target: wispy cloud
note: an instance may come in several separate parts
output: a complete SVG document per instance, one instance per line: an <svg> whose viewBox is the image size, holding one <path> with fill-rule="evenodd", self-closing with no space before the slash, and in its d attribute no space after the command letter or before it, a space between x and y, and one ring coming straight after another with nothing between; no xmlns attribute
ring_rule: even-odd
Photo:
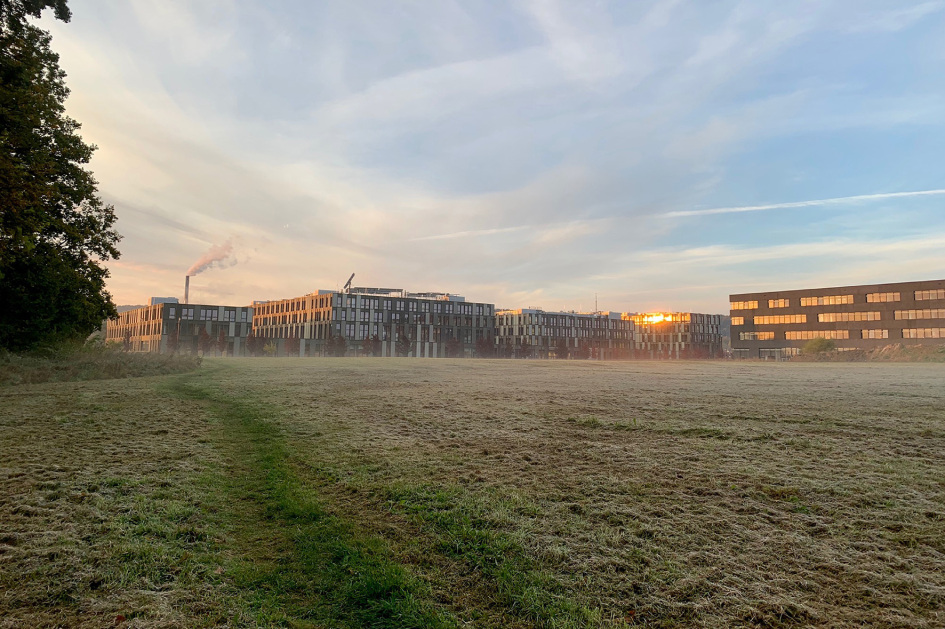
<svg viewBox="0 0 945 629"><path fill-rule="evenodd" d="M722 214L799 208L845 204L894 198L930 196L945 194L945 189L932 189L932 190L885 193L881 193L832 198L749 206L742 206L726 207L696 210L674 211L663 214L664 217L685 217Z"/></svg>

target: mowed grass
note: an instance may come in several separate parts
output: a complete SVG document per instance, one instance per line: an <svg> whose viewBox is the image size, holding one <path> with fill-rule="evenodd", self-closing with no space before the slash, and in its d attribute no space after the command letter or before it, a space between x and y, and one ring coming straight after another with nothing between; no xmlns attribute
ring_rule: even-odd
<svg viewBox="0 0 945 629"><path fill-rule="evenodd" d="M209 359L197 374L116 381L30 385L0 391L0 626L232 626L723 627L945 626L945 372L940 365L890 364L618 363L388 359Z"/></svg>

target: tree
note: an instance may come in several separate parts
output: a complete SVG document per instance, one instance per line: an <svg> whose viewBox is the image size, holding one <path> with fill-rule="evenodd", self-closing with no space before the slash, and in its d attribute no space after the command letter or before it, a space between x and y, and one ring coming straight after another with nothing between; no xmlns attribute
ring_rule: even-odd
<svg viewBox="0 0 945 629"><path fill-rule="evenodd" d="M300 338L296 336L292 336L284 340L284 349L286 356L298 356L300 348Z"/></svg>
<svg viewBox="0 0 945 629"><path fill-rule="evenodd" d="M209 334L206 330L205 327L201 327L198 337L198 348L202 355L204 355L213 347L214 343Z"/></svg>
<svg viewBox="0 0 945 629"><path fill-rule="evenodd" d="M405 328L401 327L398 333L398 337L395 343L395 349L398 356L402 357L406 357L410 355L412 348L412 340Z"/></svg>
<svg viewBox="0 0 945 629"><path fill-rule="evenodd" d="M166 345L166 349L168 353L175 354L178 352L179 346L179 336L177 328L172 328L169 332L167 338Z"/></svg>
<svg viewBox="0 0 945 629"><path fill-rule="evenodd" d="M364 340L362 346L362 350L366 355L375 356L380 356L382 344L378 335L374 335Z"/></svg>
<svg viewBox="0 0 945 629"><path fill-rule="evenodd" d="M345 357L347 350L347 342L343 336L330 336L326 343L326 354L330 356L341 357Z"/></svg>
<svg viewBox="0 0 945 629"><path fill-rule="evenodd" d="M450 337L445 344L445 349L446 357L450 358L454 358L459 356L462 350L462 345L459 340L455 337Z"/></svg>
<svg viewBox="0 0 945 629"><path fill-rule="evenodd" d="M555 354L557 359L567 359L569 356L569 350L567 340L561 337L556 343L555 348Z"/></svg>
<svg viewBox="0 0 945 629"><path fill-rule="evenodd" d="M576 358L582 360L586 360L590 358L591 352L590 347L586 341L581 341L575 355Z"/></svg>
<svg viewBox="0 0 945 629"><path fill-rule="evenodd" d="M531 354L531 346L528 340L522 337L519 348L519 358L529 358Z"/></svg>
<svg viewBox="0 0 945 629"><path fill-rule="evenodd" d="M117 317L116 309L103 283L108 274L102 263L120 255L116 247L120 237L113 227L115 220L114 207L102 204L94 177L82 165L87 164L95 147L85 143L77 133L81 125L65 115L65 101L69 93L57 56L50 48L51 35L27 22L27 17L38 17L44 8L52 8L58 20L68 21L71 15L64 0L0 0L0 209L0 303L16 306L0 309L0 347L17 350L84 337L100 326L103 319Z"/></svg>
<svg viewBox="0 0 945 629"><path fill-rule="evenodd" d="M225 354L225 353L228 348L228 342L225 329L221 325L219 332L218 337L216 341L216 349L221 355Z"/></svg>
<svg viewBox="0 0 945 629"><path fill-rule="evenodd" d="M260 347L261 339L255 335L255 331L251 329L245 340L246 352L252 356L257 356L260 351Z"/></svg>
<svg viewBox="0 0 945 629"><path fill-rule="evenodd" d="M490 336L486 336L477 340L475 345L476 353L479 358L491 358L495 356L495 346L493 338Z"/></svg>

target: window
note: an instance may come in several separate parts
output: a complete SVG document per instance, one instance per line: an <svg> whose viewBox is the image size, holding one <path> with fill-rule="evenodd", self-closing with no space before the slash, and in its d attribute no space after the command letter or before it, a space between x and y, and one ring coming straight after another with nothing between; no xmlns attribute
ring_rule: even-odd
<svg viewBox="0 0 945 629"><path fill-rule="evenodd" d="M816 338L820 338L838 340L849 339L849 330L806 330L804 331L789 331L785 332L785 336L786 340L810 340Z"/></svg>
<svg viewBox="0 0 945 629"><path fill-rule="evenodd" d="M934 300L945 299L945 289L936 289L932 290L915 291L915 300Z"/></svg>
<svg viewBox="0 0 945 629"><path fill-rule="evenodd" d="M881 313L877 311L875 312L859 312L837 313L824 313L818 314L818 322L838 322L861 321L877 321L881 319Z"/></svg>
<svg viewBox="0 0 945 629"><path fill-rule="evenodd" d="M945 309L925 309L923 310L898 310L894 313L896 321L897 320L932 319L945 318Z"/></svg>
<svg viewBox="0 0 945 629"><path fill-rule="evenodd" d="M789 299L777 299L775 300L768 300L768 308L784 308L789 307Z"/></svg>
<svg viewBox="0 0 945 629"><path fill-rule="evenodd" d="M764 332L743 332L739 333L739 339L743 341L755 341L774 340L774 331L766 331Z"/></svg>
<svg viewBox="0 0 945 629"><path fill-rule="evenodd" d="M861 339L885 339L889 338L888 331L887 329L865 329L861 331Z"/></svg>
<svg viewBox="0 0 945 629"><path fill-rule="evenodd" d="M801 314L799 315L786 315L764 316L754 316L754 322L756 325L779 324L786 324L807 323L807 315Z"/></svg>
<svg viewBox="0 0 945 629"><path fill-rule="evenodd" d="M899 292L890 292L886 293L870 293L865 296L868 303L877 303L898 302L901 300L901 296Z"/></svg>
<svg viewBox="0 0 945 629"><path fill-rule="evenodd" d="M853 295L832 295L828 296L808 297L802 297L800 301L800 306L840 305L853 303Z"/></svg>
<svg viewBox="0 0 945 629"><path fill-rule="evenodd" d="M911 329L902 329L902 337L908 339L940 338L945 339L945 328L927 328L923 329L919 328L915 328Z"/></svg>
<svg viewBox="0 0 945 629"><path fill-rule="evenodd" d="M758 301L738 301L736 302L730 302L730 310L743 310L758 309Z"/></svg>
<svg viewBox="0 0 945 629"><path fill-rule="evenodd" d="M744 325L744 317L738 316L734 317L731 317L731 325Z"/></svg>
<svg viewBox="0 0 945 629"><path fill-rule="evenodd" d="M176 317L176 310L173 306L168 309L168 318L171 319L175 319Z"/></svg>

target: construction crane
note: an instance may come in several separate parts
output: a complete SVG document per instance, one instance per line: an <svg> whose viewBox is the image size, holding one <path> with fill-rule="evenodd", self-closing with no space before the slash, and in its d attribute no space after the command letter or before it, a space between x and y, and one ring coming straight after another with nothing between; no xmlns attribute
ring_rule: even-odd
<svg viewBox="0 0 945 629"><path fill-rule="evenodd" d="M352 273L341 291L347 293L350 287L351 287L352 281L355 276L355 273Z"/></svg>

